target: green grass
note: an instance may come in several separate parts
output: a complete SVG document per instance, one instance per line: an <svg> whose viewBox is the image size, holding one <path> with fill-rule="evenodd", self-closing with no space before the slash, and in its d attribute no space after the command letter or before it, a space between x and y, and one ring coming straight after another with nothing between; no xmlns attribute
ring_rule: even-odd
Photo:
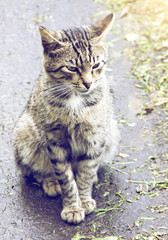
<svg viewBox="0 0 168 240"><path fill-rule="evenodd" d="M149 104L155 107L161 106L165 113L168 115L168 37L168 1L164 0L123 0L119 1L115 0L97 0L95 1L104 4L111 12L119 12L120 17L124 20L124 24L119 26L117 22L114 24L114 30L116 25L117 27L121 28L124 34L124 38L131 44L124 51L125 56L129 58L132 64L131 68L131 72L134 77L138 80L137 87L145 90L148 95L149 99Z"/></svg>
<svg viewBox="0 0 168 240"><path fill-rule="evenodd" d="M150 156L145 162L144 166L135 169L130 173L132 174L146 170L148 171L150 177L146 182L144 179L142 174L142 181L125 180L131 184L136 186L136 194L133 199L137 201L143 196L153 199L162 193L166 193L168 190L167 168L168 154L166 147L168 140L168 0L96 0L94 1L106 6L108 11L116 13L117 16L113 26L113 35L117 35L115 41L122 40L125 46L121 53L123 55L130 61L130 72L125 74L129 77L134 78L135 87L139 89L137 91L138 96L142 101L142 105L137 116L142 120L147 121L149 120L153 127L151 131L146 131L146 137L144 134L144 140L151 133L152 136L149 143L145 146L149 149L153 148L153 156ZM158 215L154 215L154 219L150 214L145 217L139 217L135 223L135 226L141 231L131 239L133 240L142 239L147 240L168 239L167 226L164 226L157 230L152 227L152 223ZM112 214L115 210L115 207L119 211L117 213L125 207L127 200L119 199L118 203L106 207L103 209L98 209L97 213L103 216L108 213ZM167 211L167 205L157 205L155 206L149 206L148 210L155 213L161 214ZM120 123L121 127L127 126L136 128L136 125L128 123L123 117ZM161 146L165 147L165 151L156 153L154 146ZM146 230L142 227L144 221L149 221L151 229ZM120 174L127 173L127 171L123 171L117 168L111 167ZM132 230L133 226L128 225L128 229Z"/></svg>

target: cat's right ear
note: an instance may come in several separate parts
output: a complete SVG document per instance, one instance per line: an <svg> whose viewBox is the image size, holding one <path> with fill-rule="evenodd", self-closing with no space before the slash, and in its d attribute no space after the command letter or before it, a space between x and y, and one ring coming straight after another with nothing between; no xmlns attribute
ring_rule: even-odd
<svg viewBox="0 0 168 240"><path fill-rule="evenodd" d="M114 14L112 13L108 15L104 18L105 19L100 20L93 25L89 26L90 35L92 40L96 42L97 42L101 41L102 37L109 31L112 26L114 19Z"/></svg>
<svg viewBox="0 0 168 240"><path fill-rule="evenodd" d="M64 43L60 42L58 39L58 38L57 34L41 26L39 26L39 29L41 37L42 45L44 49L45 52L47 52L57 49L55 48L60 48L64 46Z"/></svg>

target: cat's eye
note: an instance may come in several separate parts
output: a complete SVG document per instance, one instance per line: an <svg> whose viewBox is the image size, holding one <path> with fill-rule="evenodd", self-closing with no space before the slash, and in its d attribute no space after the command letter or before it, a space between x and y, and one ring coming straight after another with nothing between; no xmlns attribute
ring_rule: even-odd
<svg viewBox="0 0 168 240"><path fill-rule="evenodd" d="M92 68L95 69L99 67L100 65L100 63L95 64Z"/></svg>
<svg viewBox="0 0 168 240"><path fill-rule="evenodd" d="M66 66L67 69L72 72L78 72L78 68L71 66Z"/></svg>

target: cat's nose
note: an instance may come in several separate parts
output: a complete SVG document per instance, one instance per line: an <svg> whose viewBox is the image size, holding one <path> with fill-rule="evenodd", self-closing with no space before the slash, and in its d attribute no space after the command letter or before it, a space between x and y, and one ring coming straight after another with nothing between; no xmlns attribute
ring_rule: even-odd
<svg viewBox="0 0 168 240"><path fill-rule="evenodd" d="M88 90L91 86L92 82L83 82L83 84Z"/></svg>

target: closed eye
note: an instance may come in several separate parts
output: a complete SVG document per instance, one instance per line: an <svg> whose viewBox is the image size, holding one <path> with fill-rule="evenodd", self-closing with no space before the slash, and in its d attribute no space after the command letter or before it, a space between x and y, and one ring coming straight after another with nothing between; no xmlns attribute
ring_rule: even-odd
<svg viewBox="0 0 168 240"><path fill-rule="evenodd" d="M78 72L79 71L78 68L71 66L66 66L67 69L72 72Z"/></svg>
<svg viewBox="0 0 168 240"><path fill-rule="evenodd" d="M100 65L100 63L95 64L92 68L95 69L99 67Z"/></svg>

